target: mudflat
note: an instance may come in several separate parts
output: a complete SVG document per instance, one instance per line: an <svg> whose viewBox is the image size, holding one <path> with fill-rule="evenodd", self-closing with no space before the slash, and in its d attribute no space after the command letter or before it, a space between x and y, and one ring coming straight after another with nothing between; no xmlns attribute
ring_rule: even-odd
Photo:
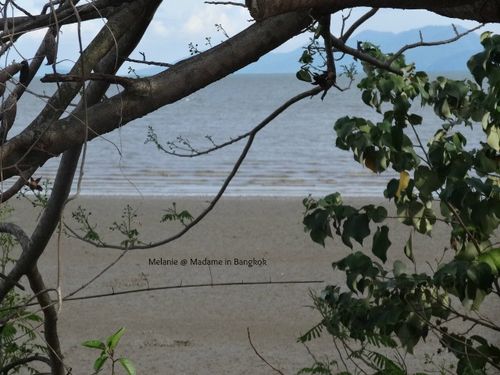
<svg viewBox="0 0 500 375"><path fill-rule="evenodd" d="M93 363L98 353L81 346L82 341L106 337L123 326L126 330L116 354L132 359L139 374L270 374L274 371L256 355L248 339L247 327L256 350L272 365L286 374L295 374L301 369L312 364L313 360L308 350L320 359L339 360L331 339L327 335L305 346L296 342L299 336L321 320L319 314L310 307L312 303L310 293L319 293L328 284L344 285L343 275L332 270L331 263L350 252L339 239L328 241L325 248L313 243L303 228L301 198L285 198L229 197L223 199L205 219L178 240L155 249L130 251L94 282L73 297L80 297L111 293L118 295L64 302L61 308L59 330L66 363L77 374L91 373ZM187 210L196 217L207 205L209 199L203 197L147 198L129 197L81 197L66 209L65 218L74 229L79 227L71 218L71 211L80 205L92 213L90 219L105 240L117 244L123 239L114 231L108 231L113 222L121 222L122 209L128 204L137 210L137 228L144 243L166 239L183 228L179 223L161 223L161 218L174 201L178 211ZM79 240L62 235L59 242L56 234L40 261L40 269L49 288L58 285L58 267L63 295L67 295L86 283L122 255L121 251L94 247ZM417 236L414 241L415 256L421 270L436 263L448 241L446 226L437 224L431 237ZM389 255L389 264L396 259L405 260L402 249L410 233L408 228L391 219L389 236L393 245ZM33 209L25 202L15 201L11 220L31 230L34 224ZM416 361L410 362L412 368L424 370L424 353L434 353L438 342L430 336L428 343L416 349ZM367 203L388 204L377 199L351 198L346 202L359 207ZM486 310L498 320L498 302L486 302ZM158 288L158 289L127 294L117 294L126 291ZM277 283L287 281L320 281L316 283ZM366 252L371 249L371 240L366 240ZM217 285L230 282L236 285ZM167 286L179 288L160 289ZM255 284L237 285L242 282ZM442 355L437 361L446 360Z"/></svg>

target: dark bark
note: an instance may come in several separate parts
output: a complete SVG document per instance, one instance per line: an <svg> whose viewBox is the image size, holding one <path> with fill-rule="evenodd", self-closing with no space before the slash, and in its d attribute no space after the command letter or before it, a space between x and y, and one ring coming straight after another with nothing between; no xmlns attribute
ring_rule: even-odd
<svg viewBox="0 0 500 375"><path fill-rule="evenodd" d="M8 42L13 37L17 38L27 32L49 26L54 24L54 14L50 11L46 14L37 15L34 19L28 16L14 17L5 18L0 20L0 29L4 31L0 35L0 39L2 43ZM118 7L127 3L133 2L135 0L98 0L88 4L82 5L77 8L80 17L82 21L101 18L102 17L108 17L116 13ZM65 6L56 11L57 22L60 26L77 22L77 17L72 7Z"/></svg>
<svg viewBox="0 0 500 375"><path fill-rule="evenodd" d="M89 133L81 122L82 113L55 122L53 117L40 116L18 136L6 142L1 149L4 180L24 171L41 165L50 158L60 154L69 148L118 128L161 107L176 101L226 76L251 63L300 32L312 22L308 10L313 8L328 12L350 7L375 5L375 1L361 0L339 0L335 1L317 0L256 0L253 14L257 14L262 20L225 42L205 52L177 64L164 72L152 77L136 81L132 88L117 96L94 106L88 117ZM376 2L376 6L410 9L425 9L449 16L473 19L484 21L500 19L500 3L482 0L433 1L427 0L381 0ZM50 103L51 107L64 108L71 96L64 93L65 103ZM62 87L71 87L71 92L76 95L75 84L62 85ZM76 69L71 74L80 75L80 71ZM296 10L306 11L301 13Z"/></svg>
<svg viewBox="0 0 500 375"><path fill-rule="evenodd" d="M52 192L47 205L31 237L31 244L23 252L8 276L11 281L8 285L0 283L0 302L13 286L12 282L16 282L33 268L45 248L59 221L63 207L70 191L81 148L80 144L76 144L63 154ZM138 44L150 21L160 1L143 0L139 2L142 10L133 14L135 21L131 27L128 19L123 13L120 18L127 25L127 29L133 32L128 36L123 35L118 41L119 52L114 48L104 49L105 55L97 56L91 66L86 57L86 69L93 69L100 70L106 73L115 73L120 66L115 63L123 61L116 56L131 53ZM96 82L88 87L86 103L90 106L100 101L108 87L108 83ZM101 47L106 42L102 44L97 44L92 47L101 52L103 51ZM87 55L93 55L93 49L87 49ZM107 38L115 41L112 35L108 33ZM84 104L80 104L78 109L82 109ZM104 27L109 28L109 25Z"/></svg>
<svg viewBox="0 0 500 375"><path fill-rule="evenodd" d="M362 7L394 8L399 9L418 9L427 10L447 17L473 20L484 23L487 22L496 22L500 21L500 2L493 0L442 0L438 1L434 0L250 0L246 2L248 3L252 15L256 20L261 20L288 12L303 11L314 9L326 12L330 12L348 8Z"/></svg>
<svg viewBox="0 0 500 375"><path fill-rule="evenodd" d="M65 119L50 123L48 128L40 138L43 127L47 125L47 121L35 121L19 135L13 138L4 144L2 152L3 177L7 178L17 174L19 169L24 170L34 165L39 166L51 157L58 155L68 148L82 143L87 135L89 140L113 130L133 120L143 116L163 106L174 102L220 79L257 60L262 56L280 45L298 33L310 23L310 17L303 13L294 13L277 17L255 24L229 40L205 52L177 64L173 67L155 76L137 81L134 88L92 107L88 114L88 122L90 130L87 134L85 126L81 121L84 113L78 113ZM24 160L20 161L25 154Z"/></svg>
<svg viewBox="0 0 500 375"><path fill-rule="evenodd" d="M51 371L52 375L65 375L65 369L63 361L63 357L60 345L57 326L58 316L56 309L44 283L41 275L38 270L37 266L35 265L27 275L29 280L30 286L33 292L37 296L37 300L44 315L44 337L47 345L47 349L50 360Z"/></svg>

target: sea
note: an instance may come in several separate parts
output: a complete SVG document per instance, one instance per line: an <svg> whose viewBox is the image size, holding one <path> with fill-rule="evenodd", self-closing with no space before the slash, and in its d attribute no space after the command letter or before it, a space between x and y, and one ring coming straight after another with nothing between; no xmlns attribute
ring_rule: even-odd
<svg viewBox="0 0 500 375"><path fill-rule="evenodd" d="M290 98L311 88L310 84L298 80L294 75L283 74L252 75L248 74L236 74L221 80L175 103L166 106L88 143L81 183L81 195L117 196L211 196L218 192L240 155L245 144L244 140L206 155L195 157L172 156L159 150L154 143L147 142L149 128L153 129L160 143L167 149L173 144L178 145L174 149L177 153L190 154L192 149L202 151L216 144L221 144L249 131ZM376 174L355 161L351 153L336 148L334 126L336 120L344 116L358 116L379 122L382 116L361 102L361 93L354 83L350 89L343 91L332 89L323 100L318 96L306 99L292 106L258 133L249 153L226 191L229 196L283 196L305 197L309 195L318 196L339 192L346 196L380 196L391 178L397 177L394 172ZM45 104L46 98L26 94L20 101L15 125L11 134L16 134L34 118ZM422 108L417 101L414 111L424 116L424 123L417 128L423 141L427 142L442 123L431 108ZM34 176L53 181L60 158L50 159ZM55 87L36 82L31 89L39 94L50 95ZM483 133L476 128L474 133L465 132L476 145ZM407 129L410 137L414 139L411 129Z"/></svg>

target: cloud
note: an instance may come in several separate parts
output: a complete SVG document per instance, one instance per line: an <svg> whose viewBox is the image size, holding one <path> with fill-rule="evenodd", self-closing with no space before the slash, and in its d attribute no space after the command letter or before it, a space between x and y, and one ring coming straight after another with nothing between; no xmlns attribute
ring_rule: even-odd
<svg viewBox="0 0 500 375"><path fill-rule="evenodd" d="M151 28L153 33L158 36L163 37L167 37L171 35L173 30L166 26L166 24L161 21L157 20L153 20L151 23Z"/></svg>
<svg viewBox="0 0 500 375"><path fill-rule="evenodd" d="M236 33L248 26L247 20L248 14L238 9L233 9L223 10L219 7L211 6L205 6L192 13L181 27L181 31L193 37L195 36L201 38L213 33L215 29L215 25L218 24L222 25L227 32L231 35Z"/></svg>

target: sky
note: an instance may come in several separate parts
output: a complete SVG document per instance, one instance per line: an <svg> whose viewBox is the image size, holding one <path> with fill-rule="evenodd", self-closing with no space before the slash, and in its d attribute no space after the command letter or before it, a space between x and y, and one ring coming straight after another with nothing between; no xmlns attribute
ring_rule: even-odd
<svg viewBox="0 0 500 375"><path fill-rule="evenodd" d="M216 25L221 25L229 36L232 36L250 25L250 17L246 9L241 7L214 5L204 4L203 0L165 0L158 10L154 20L136 51L130 57L141 59L139 52L144 52L148 60L168 62L173 62L189 56L189 43L197 44L199 50L206 50L209 46L206 38L210 38L210 43L214 46L227 38L222 31L218 31ZM371 30L397 32L413 29L428 25L449 25L453 22L468 28L474 27L478 23L459 20L453 20L425 11L403 11L388 9L379 11L376 15L362 26L359 30ZM78 57L78 46L76 42L77 28L75 24L63 27L60 37L60 47L58 60L63 60L60 65L68 65ZM16 60L32 56L36 47L44 34L44 30L37 30L22 37L19 42L18 51L11 52L7 59ZM84 43L88 43L93 35L104 25L103 19L84 23L82 30L84 37ZM302 34L278 48L276 52L287 52L305 45L308 37ZM43 7L47 0L24 0L19 3L28 10L35 12ZM354 20L360 15L367 11L367 7L353 10L350 20ZM337 15L332 22L334 30L339 30L341 23L341 16ZM484 30L500 32L500 25L496 24L486 26Z"/></svg>

